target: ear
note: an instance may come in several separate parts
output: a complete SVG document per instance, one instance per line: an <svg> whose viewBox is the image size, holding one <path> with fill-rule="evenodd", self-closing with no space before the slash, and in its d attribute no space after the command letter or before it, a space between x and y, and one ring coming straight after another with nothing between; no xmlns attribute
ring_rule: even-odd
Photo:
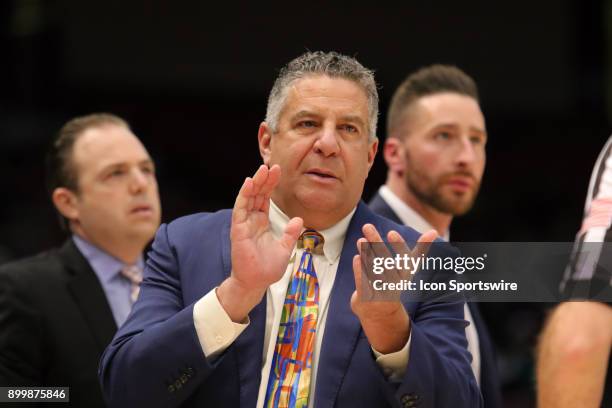
<svg viewBox="0 0 612 408"><path fill-rule="evenodd" d="M379 138L375 138L375 140L369 144L368 151L368 172L372 167L377 151L379 142Z"/></svg>
<svg viewBox="0 0 612 408"><path fill-rule="evenodd" d="M260 154L263 160L264 164L270 167L270 163L272 151L271 145L272 137L272 131L266 122L262 122L259 127L258 134L258 141Z"/></svg>
<svg viewBox="0 0 612 408"><path fill-rule="evenodd" d="M385 142L383 149L383 156L386 163L390 171L397 174L403 174L405 167L405 161L404 146L402 142L398 138L394 137L388 137Z"/></svg>
<svg viewBox="0 0 612 408"><path fill-rule="evenodd" d="M66 218L72 221L79 219L79 212L77 204L77 197L75 193L68 189L64 187L59 187L54 190L52 194L52 199L53 203L58 211Z"/></svg>

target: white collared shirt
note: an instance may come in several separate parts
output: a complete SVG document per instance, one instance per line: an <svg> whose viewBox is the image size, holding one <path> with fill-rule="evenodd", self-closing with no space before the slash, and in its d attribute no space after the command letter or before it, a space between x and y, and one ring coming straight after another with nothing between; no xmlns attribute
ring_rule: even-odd
<svg viewBox="0 0 612 408"><path fill-rule="evenodd" d="M319 317L317 323L317 331L312 362L313 366L308 407L313 407L316 385L319 358L325 327L331 293L348 227L356 209L352 210L349 214L329 229L318 231L324 238L323 255L313 255L313 261L319 284ZM210 359L220 354L245 330L249 323L241 324L232 322L220 304L214 289L195 303L193 315L196 331L206 357ZM258 408L263 406L281 316L287 288L296 263L300 261L303 249L294 248L290 261L282 278L270 286L267 291L266 318L262 372L257 404ZM404 348L397 352L384 355L373 349L376 361L389 378L398 378L404 375L408 362L410 338ZM271 229L276 238L280 238L289 219L271 199L269 215Z"/></svg>
<svg viewBox="0 0 612 408"><path fill-rule="evenodd" d="M421 233L434 229L423 217L410 207L394 193L391 190L388 186L382 185L379 190L379 194L382 198L396 214L403 224L407 225ZM466 302L464 308L465 320L470 323L466 328L466 335L468 342L468 349L472 355L472 359L471 366L478 384L480 384L480 376L481 368L480 359L479 340L478 335L473 318ZM449 232L448 229L444 235L444 240L449 241Z"/></svg>

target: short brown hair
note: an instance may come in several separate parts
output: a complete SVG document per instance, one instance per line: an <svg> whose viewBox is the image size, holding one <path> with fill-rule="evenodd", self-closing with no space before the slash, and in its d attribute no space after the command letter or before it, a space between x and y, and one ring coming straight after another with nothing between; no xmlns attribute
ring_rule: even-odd
<svg viewBox="0 0 612 408"><path fill-rule="evenodd" d="M392 98L387 118L387 135L392 136L397 130L407 107L420 98L434 94L450 92L471 97L479 102L478 90L475 81L468 75L456 66L437 64L422 68L408 76L396 90Z"/></svg>
<svg viewBox="0 0 612 408"><path fill-rule="evenodd" d="M46 156L46 187L50 196L57 187L64 187L76 192L78 191L78 176L72 160L72 153L74 145L78 138L86 131L92 128L101 127L107 125L114 125L123 127L130 129L128 123L123 119L115 115L107 113L96 113L74 118L64 124L52 142Z"/></svg>

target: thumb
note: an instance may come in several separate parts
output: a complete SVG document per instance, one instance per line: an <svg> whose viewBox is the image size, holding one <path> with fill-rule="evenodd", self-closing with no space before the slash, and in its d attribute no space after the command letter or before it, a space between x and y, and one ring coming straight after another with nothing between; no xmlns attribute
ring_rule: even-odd
<svg viewBox="0 0 612 408"><path fill-rule="evenodd" d="M288 223L285 228L282 236L280 240L281 245L286 249L290 251L295 245L300 235L303 226L303 222L302 218L298 217L293 217Z"/></svg>

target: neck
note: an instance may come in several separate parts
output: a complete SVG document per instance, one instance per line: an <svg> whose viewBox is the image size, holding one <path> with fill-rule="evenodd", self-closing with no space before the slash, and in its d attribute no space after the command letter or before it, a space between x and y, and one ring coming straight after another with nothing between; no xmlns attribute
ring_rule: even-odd
<svg viewBox="0 0 612 408"><path fill-rule="evenodd" d="M438 232L439 236L445 236L449 229L453 218L451 214L441 212L420 200L411 190L406 187L405 180L393 174L389 174L387 179L386 186L407 205L422 217Z"/></svg>
<svg viewBox="0 0 612 408"><path fill-rule="evenodd" d="M303 224L304 228L311 228L318 231L322 231L332 227L349 214L353 208L345 209L334 211L324 211L305 207L296 202L291 205L289 205L281 199L273 198L274 202L283 213L290 219L294 217L299 217L303 219Z"/></svg>
<svg viewBox="0 0 612 408"><path fill-rule="evenodd" d="M135 244L133 240L102 239L98 239L89 235L78 226L72 227L72 232L79 236L81 238L96 246L108 254L118 259L122 262L128 265L131 265L136 263L141 255L145 245Z"/></svg>

